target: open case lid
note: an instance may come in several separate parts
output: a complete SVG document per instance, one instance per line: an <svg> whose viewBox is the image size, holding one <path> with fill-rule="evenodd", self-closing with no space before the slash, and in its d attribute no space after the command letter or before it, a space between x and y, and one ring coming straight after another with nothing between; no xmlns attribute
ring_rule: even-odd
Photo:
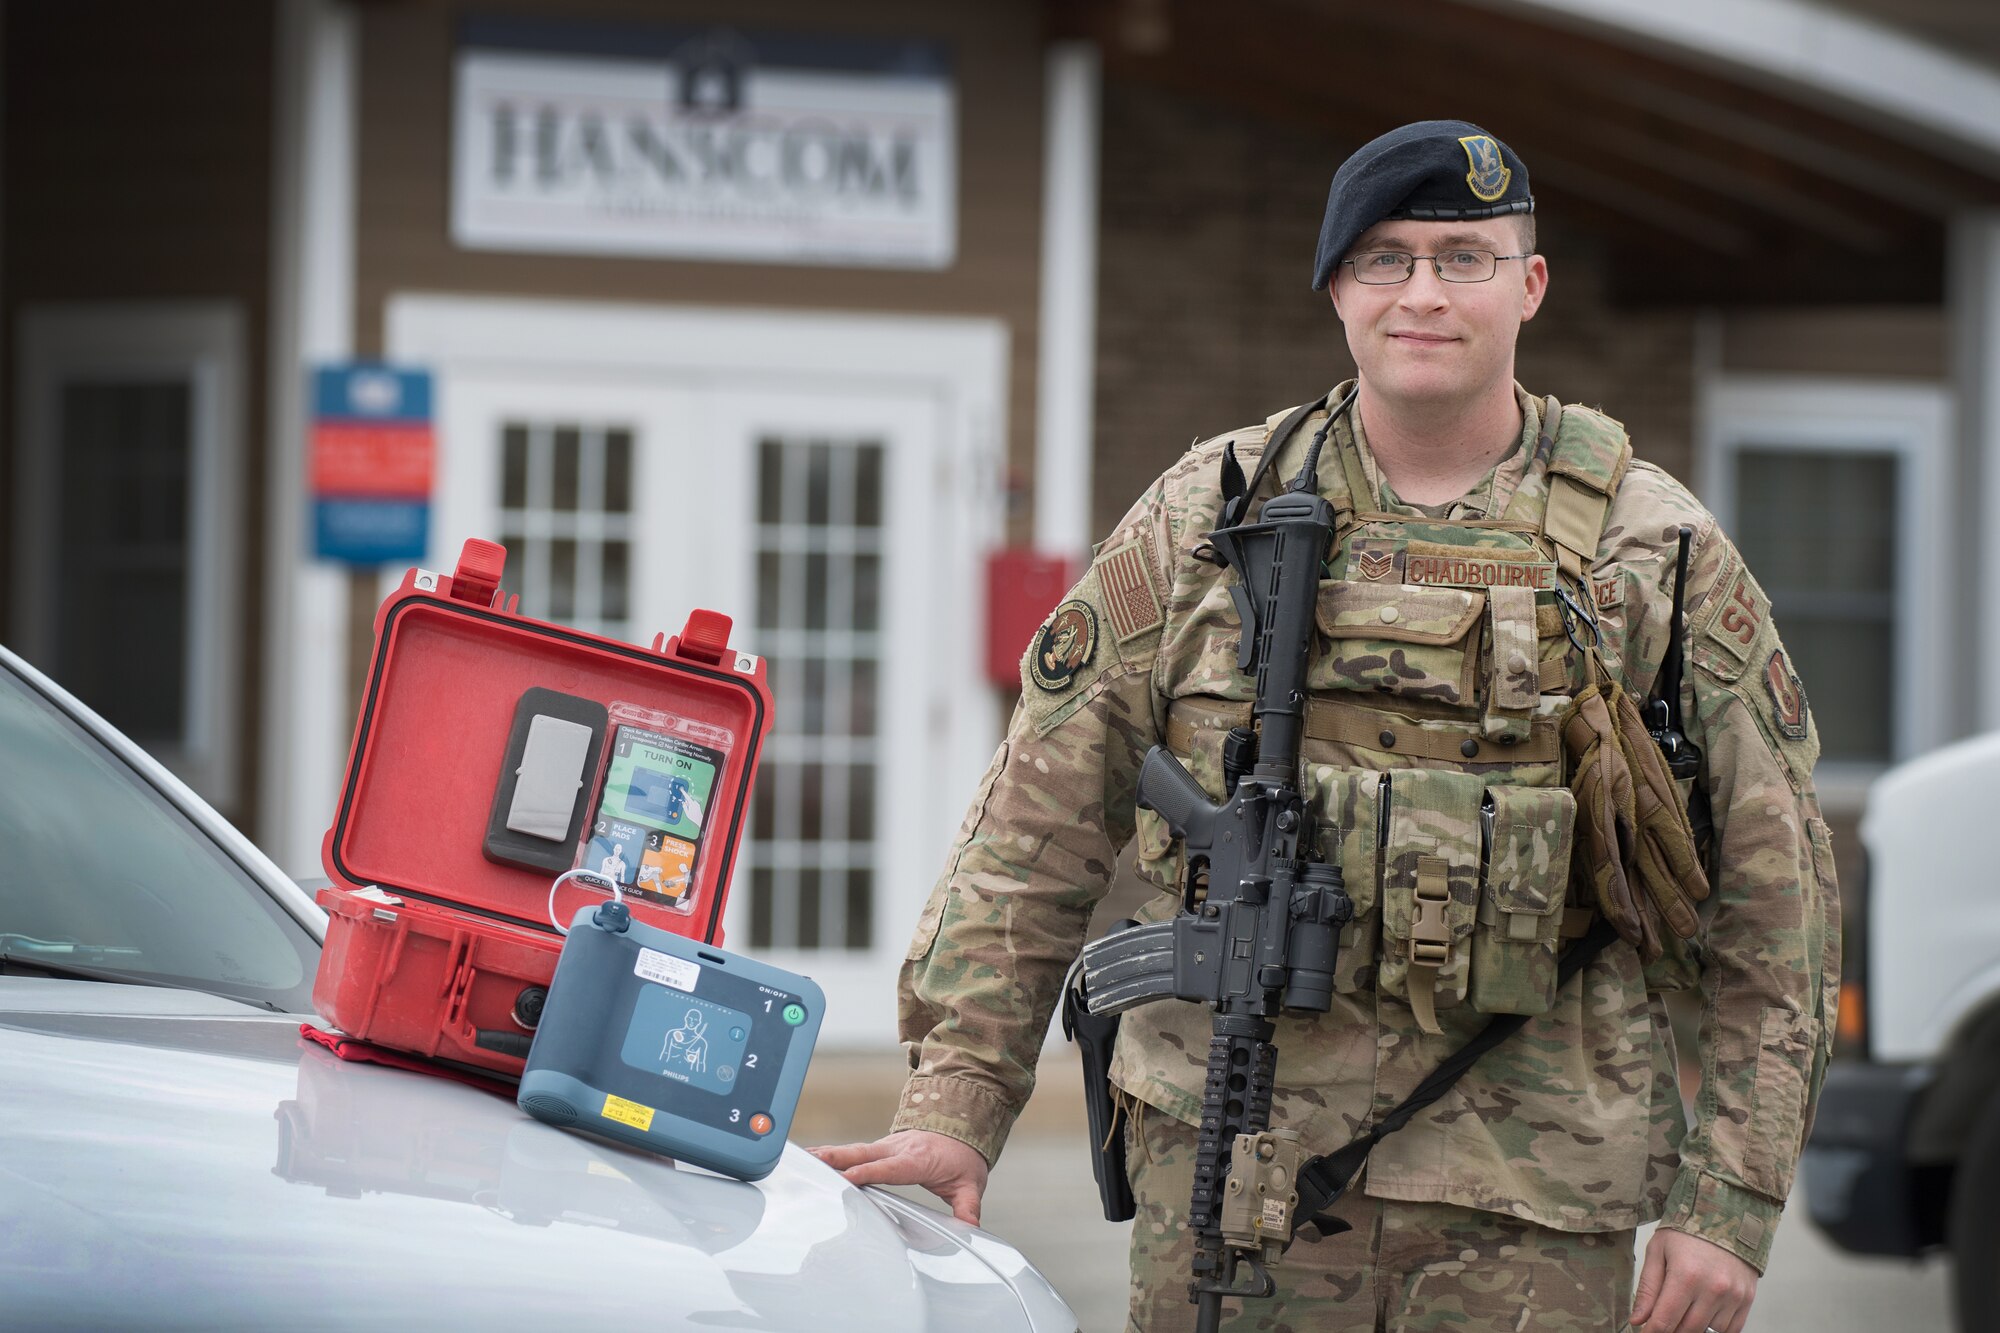
<svg viewBox="0 0 2000 1333"><path fill-rule="evenodd" d="M486 855L490 819L507 767L518 707L530 689L549 690L610 709L609 730L582 782L576 828L588 820L605 781L619 717L629 709L683 720L721 756L703 805L692 873L691 915L627 894L635 915L656 927L714 942L719 934L724 898L740 844L761 745L772 723L763 659L729 649L730 619L712 611L695 610L680 636L656 638L650 649L519 616L498 588L506 551L494 543L472 540L451 577L413 569L377 612L373 653L335 821L323 842L323 865L335 884L352 890L376 885L391 893L455 907L553 933L546 909L554 871L503 864ZM571 885L559 910L572 912L587 888ZM580 839L569 843L562 867L572 864Z"/></svg>

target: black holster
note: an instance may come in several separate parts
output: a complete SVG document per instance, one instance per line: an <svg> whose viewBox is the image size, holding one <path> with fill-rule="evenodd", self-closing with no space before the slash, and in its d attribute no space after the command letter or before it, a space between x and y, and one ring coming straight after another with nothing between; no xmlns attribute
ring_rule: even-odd
<svg viewBox="0 0 2000 1333"><path fill-rule="evenodd" d="M1082 993L1080 978L1073 974L1071 983L1064 986L1061 1013L1064 1035L1078 1044L1082 1063L1092 1166L1106 1220L1116 1222L1131 1220L1137 1212L1126 1168L1125 1111L1114 1099L1109 1076L1113 1050L1120 1020L1118 1015L1096 1016L1089 1012Z"/></svg>

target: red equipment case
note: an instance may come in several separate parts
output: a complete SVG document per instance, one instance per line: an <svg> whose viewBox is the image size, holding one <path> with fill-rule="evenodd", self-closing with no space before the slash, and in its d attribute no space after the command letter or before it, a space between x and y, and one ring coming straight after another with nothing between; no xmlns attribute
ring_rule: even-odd
<svg viewBox="0 0 2000 1333"><path fill-rule="evenodd" d="M317 896L331 918L312 997L317 1010L342 1032L370 1043L518 1077L563 940L546 916L554 871L499 863L486 854L487 838L523 694L537 686L595 705L668 715L731 737L704 803L688 891L692 914L626 894L635 918L659 928L720 945L722 912L772 706L763 660L728 648L730 620L712 611L694 610L680 636L656 638L651 650L518 615L499 589L506 552L495 543L468 541L452 576L412 569L376 613L375 646L335 822L323 842L323 864L333 884ZM608 772L616 723L607 721L576 798L586 819ZM565 919L598 894L572 881L557 902Z"/></svg>

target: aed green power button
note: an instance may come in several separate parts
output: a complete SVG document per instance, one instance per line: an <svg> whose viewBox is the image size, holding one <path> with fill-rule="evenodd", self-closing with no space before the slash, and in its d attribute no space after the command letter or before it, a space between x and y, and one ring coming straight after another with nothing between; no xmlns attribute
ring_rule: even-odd
<svg viewBox="0 0 2000 1333"><path fill-rule="evenodd" d="M785 1006L782 1012L783 1019L790 1025L796 1026L804 1022L806 1017L806 1012L802 1005L792 1003Z"/></svg>

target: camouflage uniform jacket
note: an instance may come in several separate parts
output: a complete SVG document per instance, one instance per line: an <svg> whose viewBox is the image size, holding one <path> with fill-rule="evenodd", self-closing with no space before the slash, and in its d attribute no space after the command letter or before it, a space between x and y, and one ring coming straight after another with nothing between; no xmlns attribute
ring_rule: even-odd
<svg viewBox="0 0 2000 1333"><path fill-rule="evenodd" d="M1810 781L1818 737L1761 590L1711 515L1659 468L1635 460L1618 476L1589 573L1607 664L1638 698L1648 693L1665 654L1678 527L1692 528L1681 719L1704 758L1716 838L1701 933L1649 967L1618 941L1433 1107L1373 1151L1364 1186L1374 1197L1462 1204L1573 1231L1623 1230L1658 1218L1764 1266L1830 1052L1840 921L1831 847ZM1134 809L1136 774L1149 746L1168 742L1218 796L1220 735L1246 715L1255 686L1234 667L1240 627L1227 595L1233 576L1195 554L1218 517L1220 456L1232 440L1249 470L1278 417L1194 447L1133 506L1023 660L1023 696L919 922L901 979L901 1031L913 1067L894 1124L957 1136L993 1161L1034 1083L1034 1065L1063 980L1122 849L1137 836L1135 869L1162 890L1140 917L1160 920L1178 907L1180 853L1156 815ZM1582 679L1550 598L1531 603L1540 630L1525 644L1494 613L1515 590L1442 588L1434 605L1413 587L1427 514L1394 499L1348 415L1335 425L1320 463L1320 490L1346 509L1409 522L1407 554L1350 522L1320 600L1312 704L1344 698L1372 708L1365 730L1308 724L1301 777L1361 911L1345 935L1332 1011L1280 1019L1274 1124L1299 1129L1311 1151L1328 1152L1396 1103L1487 1020L1439 981L1438 1036L1423 1031L1397 990L1394 904L1370 902L1376 839L1363 779L1421 783L1473 771L1547 790L1566 781L1548 710ZM1205 1007L1168 999L1125 1014L1112 1077L1128 1093L1191 1124L1197 1120L1210 1021ZM1535 402L1523 393L1523 447L1441 517L1474 526L1478 540L1507 541L1497 516L1540 515L1550 464ZM1533 648L1519 755L1537 762L1503 763L1446 703L1502 698ZM1663 991L1700 986L1702 1086L1691 1127L1684 1114ZM1397 640L1362 658L1342 650L1356 615ZM1280 444L1275 475L1289 478L1323 409ZM1454 934L1470 934L1478 891L1453 882ZM1414 612L1380 610L1363 584L1385 576ZM1571 418L1624 436L1610 419L1568 408Z"/></svg>

